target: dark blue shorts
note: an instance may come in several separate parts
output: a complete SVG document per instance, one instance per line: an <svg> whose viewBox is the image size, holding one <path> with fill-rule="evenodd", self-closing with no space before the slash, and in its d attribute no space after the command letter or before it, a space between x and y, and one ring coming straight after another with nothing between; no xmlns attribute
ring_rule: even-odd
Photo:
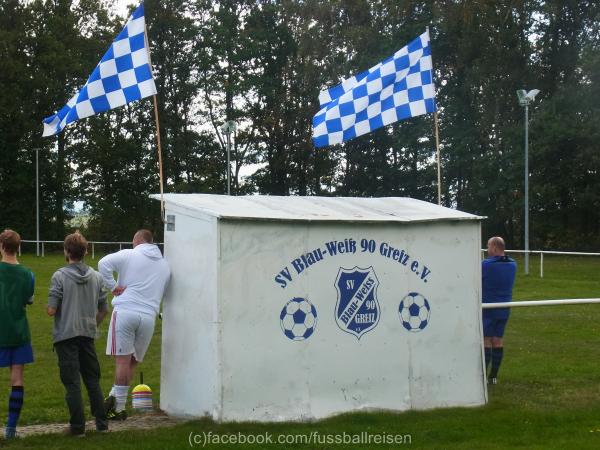
<svg viewBox="0 0 600 450"><path fill-rule="evenodd" d="M483 329L484 337L503 337L505 328L509 318L501 319L495 318L491 318L483 317Z"/></svg>
<svg viewBox="0 0 600 450"><path fill-rule="evenodd" d="M22 365L32 363L34 360L32 347L30 343L28 343L21 346L13 347L0 347L0 367L8 367L14 365Z"/></svg>

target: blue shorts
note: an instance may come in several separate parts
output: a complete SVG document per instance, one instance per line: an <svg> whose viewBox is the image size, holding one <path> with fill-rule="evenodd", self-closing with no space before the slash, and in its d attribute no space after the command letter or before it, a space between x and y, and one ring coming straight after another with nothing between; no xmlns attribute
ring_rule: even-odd
<svg viewBox="0 0 600 450"><path fill-rule="evenodd" d="M508 318L503 319L483 317L483 329L484 337L503 337L505 328L508 321Z"/></svg>
<svg viewBox="0 0 600 450"><path fill-rule="evenodd" d="M23 345L15 347L0 347L0 367L8 367L14 365L22 365L32 363L34 360L32 347L30 342Z"/></svg>

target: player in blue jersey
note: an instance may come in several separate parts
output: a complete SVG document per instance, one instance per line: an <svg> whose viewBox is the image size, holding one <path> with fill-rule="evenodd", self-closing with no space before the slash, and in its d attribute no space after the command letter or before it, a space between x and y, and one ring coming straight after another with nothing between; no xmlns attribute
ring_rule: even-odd
<svg viewBox="0 0 600 450"><path fill-rule="evenodd" d="M505 255L505 243L501 237L493 237L488 240L488 257L482 261L482 303L512 302L512 294L515 278L517 265L513 259ZM498 373L503 356L503 335L510 313L510 308L498 308L496 309L484 309L482 315L483 321L484 343L486 371L491 361L491 369L488 375L488 383L497 384Z"/></svg>

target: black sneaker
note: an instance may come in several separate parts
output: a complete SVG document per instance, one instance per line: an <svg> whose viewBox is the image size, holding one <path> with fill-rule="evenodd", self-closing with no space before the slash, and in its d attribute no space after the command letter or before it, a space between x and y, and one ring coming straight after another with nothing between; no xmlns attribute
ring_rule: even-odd
<svg viewBox="0 0 600 450"><path fill-rule="evenodd" d="M488 380L488 384L493 385L497 385L498 383L497 378L493 377Z"/></svg>
<svg viewBox="0 0 600 450"><path fill-rule="evenodd" d="M63 435L81 438L85 437L85 429L75 429L69 426L68 426L63 429Z"/></svg>
<svg viewBox="0 0 600 450"><path fill-rule="evenodd" d="M11 439L15 439L19 437L19 436L16 431L16 427L6 427L5 432L5 439L7 440Z"/></svg>
<svg viewBox="0 0 600 450"><path fill-rule="evenodd" d="M104 399L104 408L107 414L108 414L115 411L116 403L116 399L114 396L110 395L108 397Z"/></svg>
<svg viewBox="0 0 600 450"><path fill-rule="evenodd" d="M119 421L123 421L127 419L127 415L126 410L121 410L123 411L117 412L114 408L109 412L107 412L107 418L108 420Z"/></svg>

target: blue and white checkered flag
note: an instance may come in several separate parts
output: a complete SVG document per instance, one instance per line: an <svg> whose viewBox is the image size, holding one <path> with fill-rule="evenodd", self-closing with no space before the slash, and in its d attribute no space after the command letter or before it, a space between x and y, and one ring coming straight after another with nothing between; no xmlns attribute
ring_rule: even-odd
<svg viewBox="0 0 600 450"><path fill-rule="evenodd" d="M114 41L92 73L87 82L79 92L75 94L63 108L55 114L45 119L43 136L51 136L61 132L65 126L80 119L100 113L152 95L156 94L156 89L151 70L146 38L145 27L144 7L142 3L132 14L124 28Z"/></svg>
<svg viewBox="0 0 600 450"><path fill-rule="evenodd" d="M391 56L367 71L343 81L340 85L321 92L319 98L321 109L313 118L313 141L316 148L344 142L400 120L436 111L429 32L427 31Z"/></svg>

